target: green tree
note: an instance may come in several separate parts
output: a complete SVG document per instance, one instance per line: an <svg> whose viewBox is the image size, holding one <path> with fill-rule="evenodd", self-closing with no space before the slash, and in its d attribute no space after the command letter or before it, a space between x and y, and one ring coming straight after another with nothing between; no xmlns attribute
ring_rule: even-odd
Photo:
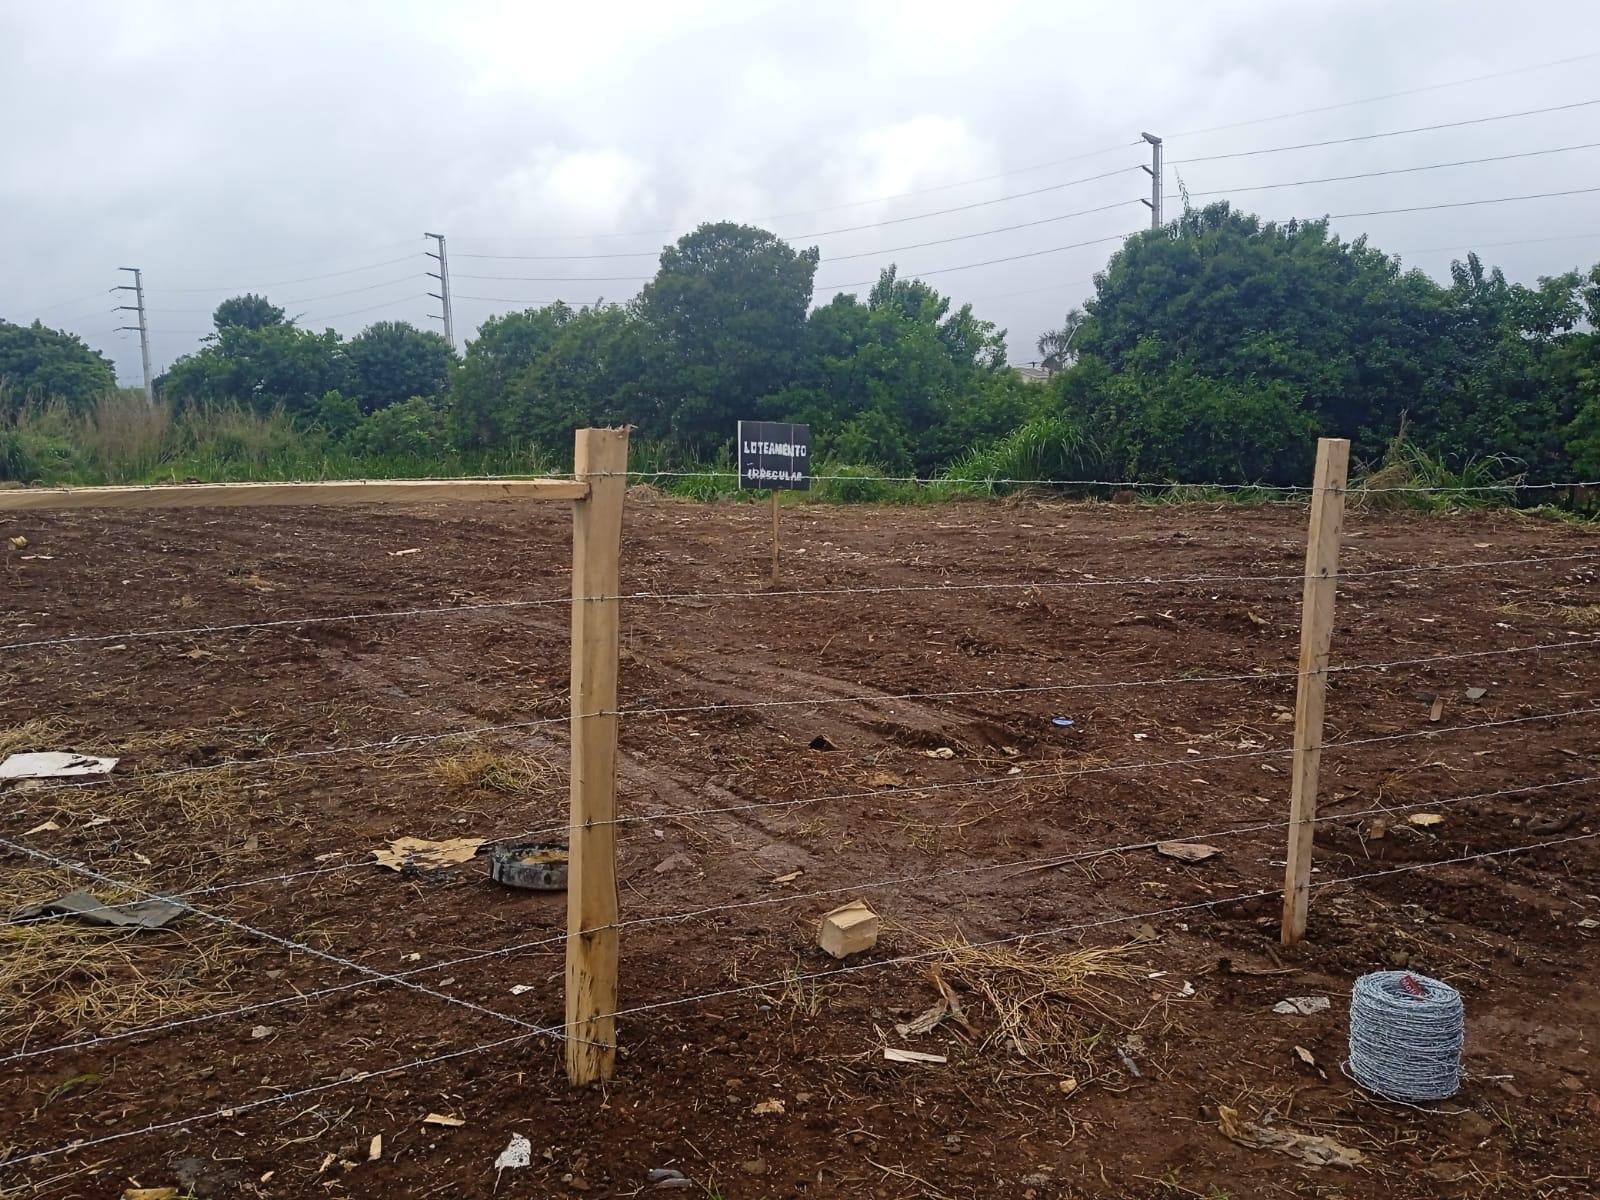
<svg viewBox="0 0 1600 1200"><path fill-rule="evenodd" d="M1110 470L1122 478L1151 481L1301 483L1307 478L1314 455L1318 419L1291 385L1281 380L1227 379L1201 373L1189 362L1168 362L1162 347L1147 341L1133 362L1116 372L1095 361L1066 374L1063 389L1067 412L1085 419L1089 436Z"/></svg>
<svg viewBox="0 0 1600 1200"><path fill-rule="evenodd" d="M36 319L31 325L16 324L0 319L0 414L13 413L25 403L61 400L75 411L81 411L115 387L115 372L111 362L73 334L48 328Z"/></svg>
<svg viewBox="0 0 1600 1200"><path fill-rule="evenodd" d="M1133 363L1144 342L1155 349L1159 360L1140 352L1138 366L1149 378L1170 364L1225 381L1279 381L1297 392L1323 432L1352 437L1361 456L1374 457L1428 381L1449 302L1439 287L1419 271L1408 271L1361 239L1346 243L1331 234L1326 221L1266 223L1221 203L1185 213L1175 224L1129 238L1100 275L1077 344L1081 356L1098 358L1117 371Z"/></svg>
<svg viewBox="0 0 1600 1200"><path fill-rule="evenodd" d="M263 414L280 408L297 418L315 419L323 396L330 391L348 392L350 372L341 338L333 329L317 335L288 324L270 324L257 330L235 325L221 328L211 343L199 351L179 359L158 383L162 395L179 407L221 402L237 402Z"/></svg>
<svg viewBox="0 0 1600 1200"><path fill-rule="evenodd" d="M213 325L218 332L230 326L254 330L285 323L285 313L283 309L272 304L263 296L251 293L223 300L213 312Z"/></svg>
<svg viewBox="0 0 1600 1200"><path fill-rule="evenodd" d="M730 438L737 419L752 413L756 399L789 385L798 366L819 253L814 247L800 252L765 230L724 222L704 225L663 250L656 275L642 291L635 308L647 331L648 379L660 402L659 411L667 432L703 453Z"/></svg>
<svg viewBox="0 0 1600 1200"><path fill-rule="evenodd" d="M762 416L811 423L818 453L903 471L929 472L975 442L995 439L1027 418L1027 394L1004 367L1004 334L964 306L951 313L950 300L922 281L900 279L892 266L881 273L865 304L847 294L814 311L808 321L794 383L762 400Z"/></svg>
<svg viewBox="0 0 1600 1200"><path fill-rule="evenodd" d="M610 304L577 309L563 322L545 350L512 386L510 395L520 434L531 442L565 455L570 449L573 429L592 425L633 425L649 436L666 436L670 431L647 384L645 372L647 332L627 308Z"/></svg>
<svg viewBox="0 0 1600 1200"><path fill-rule="evenodd" d="M370 413L412 397L435 398L444 392L456 358L443 336L431 331L423 331L404 321L383 321L369 326L350 340L344 351L350 367L351 387L364 412Z"/></svg>
<svg viewBox="0 0 1600 1200"><path fill-rule="evenodd" d="M435 401L421 396L414 396L376 411L364 418L348 435L347 444L357 453L376 458L404 458L436 461L450 452L449 418Z"/></svg>
<svg viewBox="0 0 1600 1200"><path fill-rule="evenodd" d="M551 347L563 326L572 318L573 310L562 302L539 308L513 312L490 318L478 329L478 336L469 342L452 384L453 409L459 438L464 447L480 450L503 447L528 436L528 421L519 406L523 398L516 394L521 379Z"/></svg>

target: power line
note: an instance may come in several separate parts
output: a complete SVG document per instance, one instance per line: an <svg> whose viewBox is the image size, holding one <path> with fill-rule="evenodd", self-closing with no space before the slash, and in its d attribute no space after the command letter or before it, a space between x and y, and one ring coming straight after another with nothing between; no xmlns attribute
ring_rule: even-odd
<svg viewBox="0 0 1600 1200"><path fill-rule="evenodd" d="M312 296L288 299L281 302L282 308L363 293L404 284L415 285L418 281L417 275L414 273L359 287L346 289L339 291Z"/></svg>
<svg viewBox="0 0 1600 1200"><path fill-rule="evenodd" d="M537 305L566 304L570 306L580 306L599 302L586 300L573 300L561 297L547 298L529 298L495 297L455 294L452 299L486 302Z"/></svg>
<svg viewBox="0 0 1600 1200"><path fill-rule="evenodd" d="M547 276L533 277L455 273L454 278L482 281L578 283L601 282L623 282L644 283L650 280L652 276Z"/></svg>
<svg viewBox="0 0 1600 1200"><path fill-rule="evenodd" d="M861 231L972 210L1018 199L1035 196L1115 176L1139 171L1141 167L1133 166L1114 171L986 200L934 211L853 226L790 235L786 235L786 240L800 241L815 237L822 237ZM1120 201L1099 208L1087 209L1084 213L1104 211L1132 201Z"/></svg>
<svg viewBox="0 0 1600 1200"><path fill-rule="evenodd" d="M1169 165L1188 165L1198 163L1236 159L1305 149L1363 142L1432 131L1465 127L1600 105L1600 98L1490 116L1324 140L1318 141L1193 157L1177 161Z"/></svg>
<svg viewBox="0 0 1600 1200"><path fill-rule="evenodd" d="M1208 196L1277 189L1335 182L1358 180L1544 156L1581 150L1600 148L1600 141L1543 150L1528 151L1447 162L1309 179L1277 182L1202 191L1187 192L1188 196ZM1169 195L1167 199L1182 199L1182 193Z"/></svg>
<svg viewBox="0 0 1600 1200"><path fill-rule="evenodd" d="M1493 80L1593 59L1600 57L1600 51L1597 51L1492 73L1432 84L1268 116L1211 126L1180 131L1170 137L1190 137L1332 111L1355 106Z"/></svg>
<svg viewBox="0 0 1600 1200"><path fill-rule="evenodd" d="M1600 185L1574 189L1454 202L1448 202L1388 209L1328 214L1328 219L1336 219L1385 215L1470 207L1548 198L1562 197L1600 192Z"/></svg>
<svg viewBox="0 0 1600 1200"><path fill-rule="evenodd" d="M1599 51L1502 71L1464 78L1226 124L1180 131L1167 137L1190 137L1237 128L1284 120L1416 94L1471 84L1589 60L1600 56ZM1144 145L1142 139L1133 139L1082 153L949 183L803 210L791 210L754 221L760 223L891 202L916 196L940 192L1067 165ZM681 227L619 233L600 233L459 239L476 242L523 242L588 240L637 237L672 237L682 233Z"/></svg>
<svg viewBox="0 0 1600 1200"><path fill-rule="evenodd" d="M170 287L156 289L164 292L193 294L202 293L231 292L241 293L256 292L271 288L340 277L402 263L415 263L416 254L412 254L338 271L265 283L258 283L247 286Z"/></svg>
<svg viewBox="0 0 1600 1200"><path fill-rule="evenodd" d="M420 294L402 297L353 310L348 310L341 312L328 314L312 315L308 319L319 322L335 320L344 317L370 312L427 299L426 295Z"/></svg>
<svg viewBox="0 0 1600 1200"><path fill-rule="evenodd" d="M1395 254L1419 254L1441 252L1456 252L1475 249L1587 240L1600 239L1600 231L1591 233L1556 235L1558 236L1475 243L1471 245L1444 246L1404 249L1391 252Z"/></svg>
<svg viewBox="0 0 1600 1200"><path fill-rule="evenodd" d="M878 228L962 212L1053 192L1139 170L1138 166L1113 171L1039 188L949 208L852 226L814 232L779 235L790 242ZM458 254L458 258L516 261L569 261L650 258L658 257L657 251L642 252L556 255ZM1056 220L1114 209L1134 201L1130 199L1049 219ZM863 257L859 254L829 256L833 259ZM878 253L893 253L892 249ZM981 236L976 233L963 236ZM1027 227L1011 226L1007 229Z"/></svg>
<svg viewBox="0 0 1600 1200"><path fill-rule="evenodd" d="M1125 207L1139 201L1125 200L1112 204L1005 226L913 244L848 254L830 256L829 261L834 262L875 257L946 244L1055 223L1087 215ZM1119 234L1076 243L1063 249L1121 241L1126 235Z"/></svg>
<svg viewBox="0 0 1600 1200"><path fill-rule="evenodd" d="M939 268L907 272L907 278L912 279L935 275L959 272L1051 255L1087 246L1123 240L1133 234L1127 233L1089 241L1080 242L971 263ZM871 286L877 283L876 279L858 281L836 282L815 285L813 291L836 291L849 288Z"/></svg>
<svg viewBox="0 0 1600 1200"><path fill-rule="evenodd" d="M1085 247L1121 241L1131 234L1117 234L979 262L907 273L909 278L957 272L1060 253ZM1031 222L907 246L836 256L838 260L868 258L999 233L1122 207L1136 202L1129 200L1096 208ZM483 281L506 282L574 283L617 282L646 283L650 276L540 276L536 277L466 274L458 274L454 277ZM873 285L877 280L869 280L814 284L812 293ZM464 297L460 298L509 303L540 303L512 298Z"/></svg>
<svg viewBox="0 0 1600 1200"><path fill-rule="evenodd" d="M85 303L91 299L104 300L111 289L99 289L94 292L70 299L58 301L48 305L36 307L25 305L15 306L12 310L21 314L26 313L35 317L71 305Z"/></svg>

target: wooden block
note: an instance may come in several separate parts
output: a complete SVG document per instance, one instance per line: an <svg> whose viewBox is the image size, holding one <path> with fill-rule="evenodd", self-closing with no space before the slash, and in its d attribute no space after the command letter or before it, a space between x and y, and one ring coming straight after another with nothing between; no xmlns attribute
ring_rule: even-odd
<svg viewBox="0 0 1600 1200"><path fill-rule="evenodd" d="M880 928L879 916L863 901L853 901L835 908L823 917L819 926L818 945L837 960L870 949L876 944Z"/></svg>

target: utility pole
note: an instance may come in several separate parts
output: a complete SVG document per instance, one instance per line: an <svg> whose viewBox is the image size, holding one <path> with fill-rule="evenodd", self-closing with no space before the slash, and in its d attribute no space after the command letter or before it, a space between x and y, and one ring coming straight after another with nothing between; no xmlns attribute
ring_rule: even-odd
<svg viewBox="0 0 1600 1200"><path fill-rule="evenodd" d="M1152 190L1150 199L1142 202L1152 210L1152 229L1159 229L1164 225L1163 206L1163 139L1148 132L1142 132L1141 137L1151 145L1152 161L1150 167L1141 167L1152 177Z"/></svg>
<svg viewBox="0 0 1600 1200"><path fill-rule="evenodd" d="M436 240L438 248L437 253L427 252L427 256L438 260L439 272L426 272L429 276L439 280L441 292L428 294L441 302L442 313L429 315L442 321L445 337L452 350L456 347L453 328L453 316L449 278L445 235L425 232L424 237Z"/></svg>
<svg viewBox="0 0 1600 1200"><path fill-rule="evenodd" d="M142 273L139 268L119 267L120 271L131 273L134 281L132 285L119 285L112 290L119 291L134 291L136 305L119 305L116 311L134 311L137 315L137 325L117 327L119 331L137 331L140 338L144 389L148 403L154 404L153 382L144 297L142 287Z"/></svg>

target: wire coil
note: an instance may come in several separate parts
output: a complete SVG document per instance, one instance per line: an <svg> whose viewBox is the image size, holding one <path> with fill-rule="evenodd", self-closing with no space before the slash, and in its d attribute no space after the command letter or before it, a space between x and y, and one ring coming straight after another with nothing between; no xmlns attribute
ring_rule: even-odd
<svg viewBox="0 0 1600 1200"><path fill-rule="evenodd" d="M1464 1007L1460 992L1446 983L1408 971L1381 971L1358 978L1352 988L1349 1019L1349 1072L1366 1089L1388 1099L1411 1102L1445 1099L1459 1090L1464 1033Z"/></svg>

